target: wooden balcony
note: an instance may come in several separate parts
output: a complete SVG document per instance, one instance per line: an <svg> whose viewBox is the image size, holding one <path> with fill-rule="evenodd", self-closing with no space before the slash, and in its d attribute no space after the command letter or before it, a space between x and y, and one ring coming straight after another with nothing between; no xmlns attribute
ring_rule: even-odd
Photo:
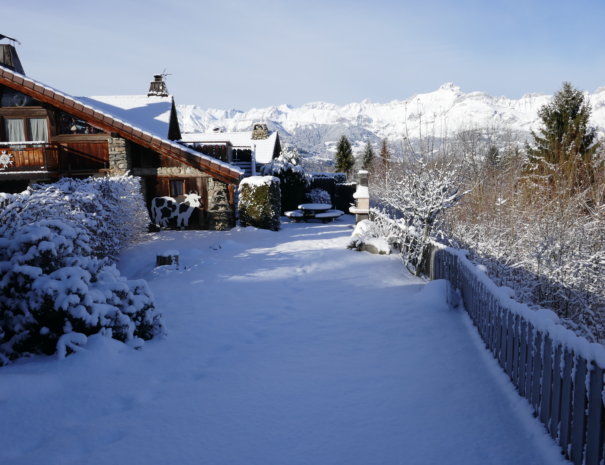
<svg viewBox="0 0 605 465"><path fill-rule="evenodd" d="M50 172L57 171L59 167L59 149L57 145L44 143L38 143L12 144L0 142L0 173L24 172L29 171L45 171Z"/></svg>
<svg viewBox="0 0 605 465"><path fill-rule="evenodd" d="M79 141L67 143L48 143L26 142L20 144L0 142L0 176L5 173L13 173L44 172L62 175L79 174L90 174L99 172L108 168L108 149L106 141L83 142Z"/></svg>

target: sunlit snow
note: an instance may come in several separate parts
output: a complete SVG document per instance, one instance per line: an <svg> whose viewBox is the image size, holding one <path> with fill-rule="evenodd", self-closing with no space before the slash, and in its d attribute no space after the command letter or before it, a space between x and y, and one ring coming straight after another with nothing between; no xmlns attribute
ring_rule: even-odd
<svg viewBox="0 0 605 465"><path fill-rule="evenodd" d="M407 275L397 256L378 256L345 249L353 227L349 218L329 224L284 224L280 233L240 227L228 232L176 231L159 233L123 254L118 268L130 278L147 278L166 323L168 336L147 342L140 352L101 336L91 337L83 350L60 361L54 357L21 361L0 371L0 464L230 464L260 465L395 464L561 464L560 453L481 345L464 312L445 304L446 281L425 282ZM180 265L154 268L156 255L169 250L180 252Z"/></svg>

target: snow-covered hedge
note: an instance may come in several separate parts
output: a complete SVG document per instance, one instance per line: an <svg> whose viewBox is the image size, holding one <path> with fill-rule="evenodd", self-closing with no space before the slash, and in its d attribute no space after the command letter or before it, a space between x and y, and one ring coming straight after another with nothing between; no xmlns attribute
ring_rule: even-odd
<svg viewBox="0 0 605 465"><path fill-rule="evenodd" d="M352 182L346 182L346 173L313 173L306 176L309 182L308 190L312 191L316 189L321 189L327 192L330 197L330 202L335 208L348 213L349 208L354 201L352 196L355 191L356 183Z"/></svg>
<svg viewBox="0 0 605 465"><path fill-rule="evenodd" d="M24 355L57 353L64 355L86 342L86 336L101 333L135 346L163 332L160 316L155 310L153 299L145 281L127 281L111 263L120 250L144 232L148 222L147 212L142 198L138 179L128 176L115 178L92 178L84 180L62 180L54 184L33 186L21 194L12 195L8 204L0 213L0 366Z"/></svg>
<svg viewBox="0 0 605 465"><path fill-rule="evenodd" d="M311 173L310 176L313 182L317 180L326 179L332 179L336 183L344 183L347 181L347 177L346 173L332 173L322 172L320 173Z"/></svg>
<svg viewBox="0 0 605 465"><path fill-rule="evenodd" d="M281 213L291 210L297 209L299 204L305 202L305 193L308 183L303 167L299 165L291 163L292 158L290 158L282 152L280 156L264 166L261 173L265 176L273 176L279 178L280 182L281 196Z"/></svg>
<svg viewBox="0 0 605 465"><path fill-rule="evenodd" d="M238 204L240 224L243 226L252 226L263 229L268 229L276 231L280 229L280 179L272 176L254 176L243 179L239 186L239 204Z"/></svg>
<svg viewBox="0 0 605 465"><path fill-rule="evenodd" d="M355 194L357 186L357 182L349 182L345 183L337 183L335 186L334 204L334 208L344 211L345 213L349 213L349 208L355 204L354 194Z"/></svg>

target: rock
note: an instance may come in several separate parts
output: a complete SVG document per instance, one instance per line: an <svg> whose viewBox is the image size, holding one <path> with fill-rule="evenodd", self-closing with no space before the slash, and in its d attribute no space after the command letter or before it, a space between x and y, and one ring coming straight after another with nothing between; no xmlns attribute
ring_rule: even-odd
<svg viewBox="0 0 605 465"><path fill-rule="evenodd" d="M364 251L375 254L386 254L384 255L390 254L390 248L386 242L386 241L378 239L374 239L367 242L362 243L359 250Z"/></svg>

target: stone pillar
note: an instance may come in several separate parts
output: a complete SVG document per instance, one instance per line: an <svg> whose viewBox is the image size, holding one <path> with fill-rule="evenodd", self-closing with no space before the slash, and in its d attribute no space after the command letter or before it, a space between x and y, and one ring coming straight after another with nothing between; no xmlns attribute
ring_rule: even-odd
<svg viewBox="0 0 605 465"><path fill-rule="evenodd" d="M132 168L130 153L130 148L128 142L124 139L120 137L111 137L108 143L109 161L109 168L112 174L124 174Z"/></svg>
<svg viewBox="0 0 605 465"><path fill-rule="evenodd" d="M208 218L208 228L211 230L226 230L235 226L235 217L233 205L229 203L229 193L227 184L208 177L208 204L207 208Z"/></svg>
<svg viewBox="0 0 605 465"><path fill-rule="evenodd" d="M359 176L359 182L357 186L356 191L353 196L357 205L349 208L349 212L356 215L356 223L369 218L369 199L368 176L368 171L360 170L358 174Z"/></svg>

